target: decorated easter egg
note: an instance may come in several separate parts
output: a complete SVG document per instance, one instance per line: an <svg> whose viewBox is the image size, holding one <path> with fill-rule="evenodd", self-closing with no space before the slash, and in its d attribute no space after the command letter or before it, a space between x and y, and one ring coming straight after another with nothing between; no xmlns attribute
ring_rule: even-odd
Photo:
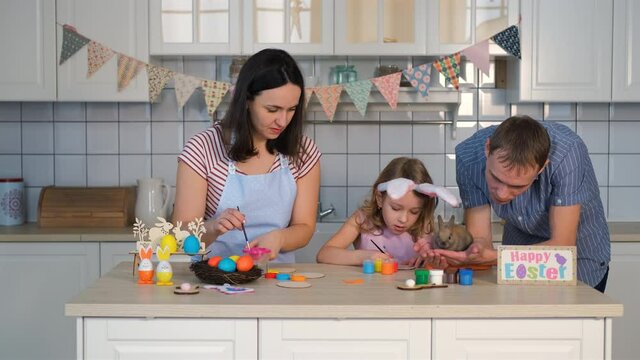
<svg viewBox="0 0 640 360"><path fill-rule="evenodd" d="M161 238L160 247L164 249L164 248L168 246L170 250L171 253L175 253L177 250L177 243L176 239L173 235L169 234L165 235Z"/></svg>
<svg viewBox="0 0 640 360"><path fill-rule="evenodd" d="M188 254L197 254L200 248L200 244L196 236L194 235L189 235L184 239L183 246L184 252Z"/></svg>
<svg viewBox="0 0 640 360"><path fill-rule="evenodd" d="M208 265L212 267L217 267L219 263L222 259L222 257L220 256L214 256L208 259Z"/></svg>
<svg viewBox="0 0 640 360"><path fill-rule="evenodd" d="M218 269L219 269L224 272L234 272L236 269L236 264L232 259L228 258L223 258L218 264Z"/></svg>
<svg viewBox="0 0 640 360"><path fill-rule="evenodd" d="M239 271L248 271L253 267L254 263L252 258L248 255L243 255L238 258L236 262L238 272Z"/></svg>
<svg viewBox="0 0 640 360"><path fill-rule="evenodd" d="M235 262L237 262L237 260L238 260L240 256L236 255L233 255L228 257Z"/></svg>

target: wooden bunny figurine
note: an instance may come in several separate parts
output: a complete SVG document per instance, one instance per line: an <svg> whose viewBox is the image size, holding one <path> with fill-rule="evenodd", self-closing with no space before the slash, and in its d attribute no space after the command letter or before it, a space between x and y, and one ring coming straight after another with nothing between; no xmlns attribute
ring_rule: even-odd
<svg viewBox="0 0 640 360"><path fill-rule="evenodd" d="M138 284L153 284L153 276L154 272L153 267L151 260L152 254L153 254L151 245L146 247L140 247L139 252L139 256L141 260L138 269Z"/></svg>
<svg viewBox="0 0 640 360"><path fill-rule="evenodd" d="M159 263L156 269L156 276L157 280L156 285L163 286L170 286L174 283L171 281L173 273L172 272L172 268L169 260L171 252L169 247L165 246L164 248L157 247L157 255Z"/></svg>
<svg viewBox="0 0 640 360"><path fill-rule="evenodd" d="M434 248L456 251L462 251L467 249L474 240L467 230L465 226L461 225L455 224L455 217L452 215L448 223L444 224L442 217L438 214L438 224L437 235L434 239Z"/></svg>

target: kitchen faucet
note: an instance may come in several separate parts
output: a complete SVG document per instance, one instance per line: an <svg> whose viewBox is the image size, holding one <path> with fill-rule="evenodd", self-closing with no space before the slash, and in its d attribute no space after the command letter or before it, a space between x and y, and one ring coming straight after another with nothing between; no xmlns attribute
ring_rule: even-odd
<svg viewBox="0 0 640 360"><path fill-rule="evenodd" d="M321 202L318 202L318 219L321 220L330 214L335 213L335 209L333 205L334 204L330 204L329 208L323 210L322 207Z"/></svg>

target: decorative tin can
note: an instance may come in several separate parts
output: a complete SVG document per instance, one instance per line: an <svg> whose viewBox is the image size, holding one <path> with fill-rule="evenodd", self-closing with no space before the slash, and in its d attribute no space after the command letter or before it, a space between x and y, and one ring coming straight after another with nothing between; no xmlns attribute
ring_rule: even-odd
<svg viewBox="0 0 640 360"><path fill-rule="evenodd" d="M24 202L24 190L23 179L19 178L4 178L0 180L0 225L8 226L13 225L18 225L24 223L24 219L25 213L23 204Z"/></svg>

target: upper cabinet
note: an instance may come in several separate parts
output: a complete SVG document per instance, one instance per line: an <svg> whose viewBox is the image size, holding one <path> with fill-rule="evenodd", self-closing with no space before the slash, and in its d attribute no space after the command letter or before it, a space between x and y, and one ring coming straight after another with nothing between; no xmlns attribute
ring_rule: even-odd
<svg viewBox="0 0 640 360"><path fill-rule="evenodd" d="M511 90L509 96L511 102L528 101L563 102L611 102L612 72L613 4L613 0L529 0L521 2L522 21L520 28L522 61L510 61L511 70L509 78ZM637 69L638 56L634 58ZM627 5L635 1L628 1ZM636 45L635 52L639 51Z"/></svg>
<svg viewBox="0 0 640 360"><path fill-rule="evenodd" d="M340 55L422 55L426 54L426 30L428 20L426 9L426 0L342 0L335 2L335 54Z"/></svg>
<svg viewBox="0 0 640 360"><path fill-rule="evenodd" d="M511 25L517 24L519 15L519 0L428 0L427 16L427 52L432 55L445 55L457 52L474 44L488 39ZM491 42L490 51L491 55L507 55L500 47Z"/></svg>
<svg viewBox="0 0 640 360"><path fill-rule="evenodd" d="M640 3L636 0L615 0L614 4L613 53L613 75L612 98L614 102L618 101L622 102L627 101L640 101Z"/></svg>
<svg viewBox="0 0 640 360"><path fill-rule="evenodd" d="M244 0L243 4L244 8L243 47L242 52L249 55L265 48L276 47L287 51L295 55L329 55L333 53L333 8L334 2L330 0Z"/></svg>
<svg viewBox="0 0 640 360"><path fill-rule="evenodd" d="M135 58L145 63L149 63L148 28L148 4L144 1L116 0L57 0L57 19L59 23L72 25L82 34L118 52ZM117 89L117 56L112 57L97 73L87 80L87 46L85 46L58 68L58 100L65 101L148 101L147 71L142 69L126 88L119 93ZM57 44L62 44L62 27L57 26Z"/></svg>
<svg viewBox="0 0 640 360"><path fill-rule="evenodd" d="M150 0L149 5L149 46L151 55L207 55L238 54L241 50L242 16L241 11L241 2L237 0Z"/></svg>
<svg viewBox="0 0 640 360"><path fill-rule="evenodd" d="M0 35L0 44L3 54L0 58L0 101L50 101L56 99L56 75L55 0L23 0L19 1L0 1Z"/></svg>

